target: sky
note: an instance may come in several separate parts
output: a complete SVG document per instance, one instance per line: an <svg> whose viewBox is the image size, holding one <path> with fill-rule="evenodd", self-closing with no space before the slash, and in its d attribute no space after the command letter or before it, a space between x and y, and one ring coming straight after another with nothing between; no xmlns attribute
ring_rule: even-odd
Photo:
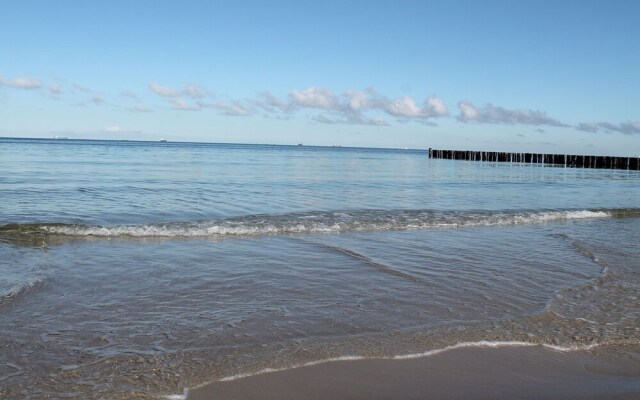
<svg viewBox="0 0 640 400"><path fill-rule="evenodd" d="M0 0L0 136L148 140L359 146L367 147L430 148L633 156L640 154L640 4L636 1L310 1L64 1Z"/></svg>

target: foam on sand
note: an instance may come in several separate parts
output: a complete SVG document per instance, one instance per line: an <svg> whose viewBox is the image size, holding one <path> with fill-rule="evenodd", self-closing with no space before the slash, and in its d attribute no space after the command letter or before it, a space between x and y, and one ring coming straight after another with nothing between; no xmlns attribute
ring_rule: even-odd
<svg viewBox="0 0 640 400"><path fill-rule="evenodd" d="M439 351L426 352L410 357L383 359L342 359L329 362L306 364L304 368L297 368L253 375L244 378L221 381L190 390L186 399L195 400L214 398L220 400L240 398L253 398L285 400L303 398L310 400L330 399L385 399L392 398L413 399L436 398L459 399L494 399L498 398L545 399L577 398L590 399L612 398L630 400L640 395L640 355L623 356L615 352L605 353L592 353L583 348L545 346L514 341L498 342L481 342L459 343Z"/></svg>

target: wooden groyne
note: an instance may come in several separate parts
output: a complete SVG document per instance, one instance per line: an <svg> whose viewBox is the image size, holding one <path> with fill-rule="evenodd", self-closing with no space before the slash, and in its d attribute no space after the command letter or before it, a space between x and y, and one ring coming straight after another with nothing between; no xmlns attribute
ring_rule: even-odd
<svg viewBox="0 0 640 400"><path fill-rule="evenodd" d="M550 154L536 153L520 153L477 151L441 150L429 148L429 158L440 159L495 162L525 163L538 164L547 164L578 168L596 168L617 169L640 170L640 157L591 156L585 155Z"/></svg>

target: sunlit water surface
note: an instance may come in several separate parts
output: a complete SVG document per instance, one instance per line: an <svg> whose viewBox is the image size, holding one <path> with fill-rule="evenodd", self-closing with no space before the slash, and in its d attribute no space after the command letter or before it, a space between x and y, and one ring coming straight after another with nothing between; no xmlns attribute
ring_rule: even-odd
<svg viewBox="0 0 640 400"><path fill-rule="evenodd" d="M640 175L637 171L575 169L523 164L428 160L427 151L247 145L0 139L0 398L121 398L170 395L214 379L344 356L387 357L422 352L466 342L515 340L572 349L602 345L638 345L640 334Z"/></svg>

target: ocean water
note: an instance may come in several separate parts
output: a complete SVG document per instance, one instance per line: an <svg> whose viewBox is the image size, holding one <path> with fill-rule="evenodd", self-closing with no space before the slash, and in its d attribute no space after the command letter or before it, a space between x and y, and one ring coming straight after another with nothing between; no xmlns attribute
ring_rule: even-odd
<svg viewBox="0 0 640 400"><path fill-rule="evenodd" d="M640 337L640 175L638 171L576 169L525 164L430 160L426 150L409 150L218 144L0 139L0 398L178 398L186 389L215 380L337 358L360 357L408 357L468 345L543 345L562 351L608 346L639 346Z"/></svg>

